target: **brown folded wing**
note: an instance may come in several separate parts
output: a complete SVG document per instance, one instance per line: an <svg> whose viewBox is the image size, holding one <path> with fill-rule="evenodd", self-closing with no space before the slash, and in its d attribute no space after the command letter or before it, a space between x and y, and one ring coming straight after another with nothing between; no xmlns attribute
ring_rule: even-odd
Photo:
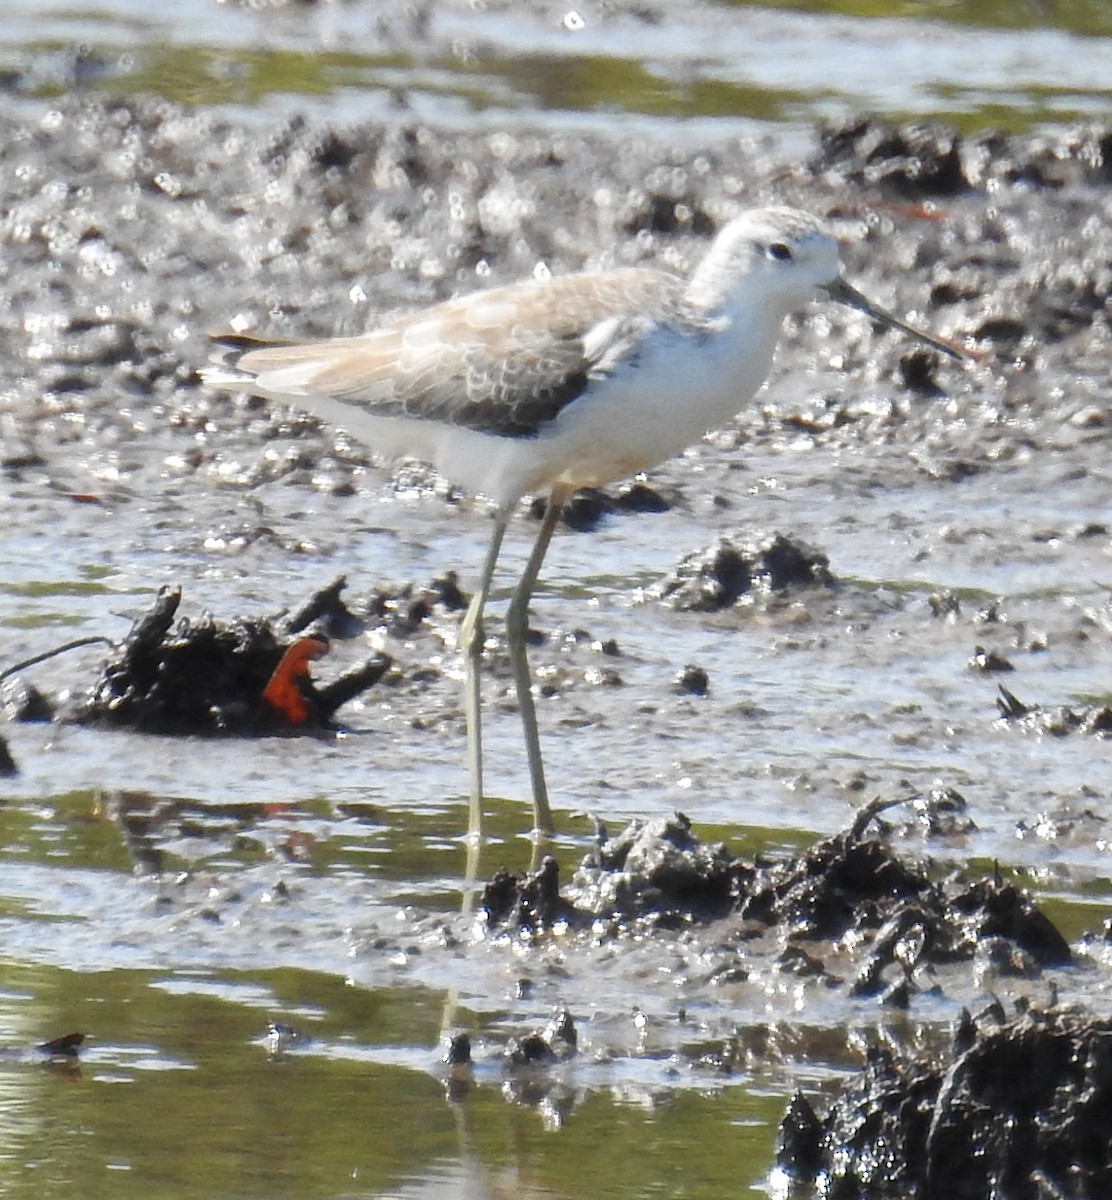
<svg viewBox="0 0 1112 1200"><path fill-rule="evenodd" d="M254 379L266 394L325 395L366 409L371 414L444 422L504 436L532 436L582 393L591 379L604 375L635 354L640 341L653 329L685 318L681 280L657 271L633 268L596 275L576 275L516 284L451 300L363 336L284 345L262 344L243 337L216 339L232 349L232 365Z"/></svg>

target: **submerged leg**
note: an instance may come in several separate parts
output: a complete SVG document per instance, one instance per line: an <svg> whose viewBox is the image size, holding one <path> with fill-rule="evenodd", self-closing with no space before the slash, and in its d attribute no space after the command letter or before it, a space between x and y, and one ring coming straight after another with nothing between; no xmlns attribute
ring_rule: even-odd
<svg viewBox="0 0 1112 1200"><path fill-rule="evenodd" d="M468 750L469 786L469 837L476 840L482 835L483 773L481 719L481 687L480 670L482 651L482 619L500 549L510 517L510 513L499 511L496 515L491 539L484 559L481 577L460 627L460 648L464 661L464 695Z"/></svg>
<svg viewBox="0 0 1112 1200"><path fill-rule="evenodd" d="M523 725L533 794L535 833L550 834L555 831L547 792L532 690L532 679L527 657L528 607L544 558L569 493L564 489L554 489L549 498L544 517L532 552L509 605L506 620L507 637L519 708Z"/></svg>

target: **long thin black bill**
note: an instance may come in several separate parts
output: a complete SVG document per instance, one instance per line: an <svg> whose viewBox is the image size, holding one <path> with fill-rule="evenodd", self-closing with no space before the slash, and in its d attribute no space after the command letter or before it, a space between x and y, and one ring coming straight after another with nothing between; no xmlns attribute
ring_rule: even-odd
<svg viewBox="0 0 1112 1200"><path fill-rule="evenodd" d="M907 334L946 355L959 361L969 361L971 356L951 343L938 339L907 324L875 304L840 277L825 285L824 289L832 299L865 313L878 322Z"/></svg>

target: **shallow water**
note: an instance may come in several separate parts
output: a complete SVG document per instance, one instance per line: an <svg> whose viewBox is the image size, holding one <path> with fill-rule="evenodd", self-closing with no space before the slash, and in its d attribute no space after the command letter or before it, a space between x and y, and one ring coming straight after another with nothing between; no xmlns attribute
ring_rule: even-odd
<svg viewBox="0 0 1112 1200"><path fill-rule="evenodd" d="M844 1033L931 1045L992 987L955 980L902 1015L770 974L720 985L715 941L524 946L479 938L459 907L470 892L455 621L441 617L411 642L384 641L399 663L442 672L428 687L377 688L345 710L338 738L197 742L53 725L4 725L20 774L0 781L0 1109L0 1191L18 1196L707 1196L761 1192L785 1099L796 1086L829 1091L858 1066ZM996 723L996 684L1045 705L1108 703L1110 547L1098 527L1112 509L1106 426L1070 425L1066 400L1025 447L955 482L946 467L969 453L963 410L942 403L924 444L782 435L715 438L650 477L674 504L664 515L612 515L593 534L559 533L534 608L542 728L566 877L593 843L594 823L684 810L704 839L724 839L738 856L785 852L846 824L865 800L952 787L966 798L975 829L928 840L906 808L893 814L903 852L978 875L997 869L1028 886L1071 940L1100 929L1112 896L1107 860L1112 740L1031 735ZM751 131L810 139L813 119L867 108L1020 129L1108 111L1112 31L1103 5L1039 5L1042 27L1011 24L1016 5L891 5L879 20L868 5L719 6L581 10L576 32L541 8L439 5L424 27L358 3L284 12L204 3L67 5L13 0L0 23L0 56L12 97L39 113L67 92L158 94L265 124L294 111L329 120L426 119L448 126L634 129L681 142ZM78 635L120 639L164 582L184 586L183 614L273 615L344 572L355 600L386 583L424 583L452 568L469 587L491 526L484 507L370 467L354 470L355 494L335 495L307 471L246 486L253 469L305 444L220 422L205 470L182 465L205 438L170 426L165 407L128 415L61 413L44 436L46 462L7 472L0 580L0 667ZM723 534L745 535L781 529L828 552L838 587L761 600L712 617L672 611L653 592L684 555ZM487 679L489 830L477 878L528 862L528 780L505 670ZM542 1026L560 1004L577 1018L582 1055L542 1080L507 1076L498 1057L508 1037ZM1112 1010L1106 965L1090 963L1029 982L1028 993ZM436 1046L444 1028L469 1029L478 1064L464 1094L447 1087ZM89 686L103 657L95 646L25 672L47 690ZM90 1032L79 1064L42 1064L29 1047L73 1028ZM764 399L787 410L834 378L783 370ZM326 679L379 647L378 634L337 646L315 671ZM510 538L495 614L535 527L523 514ZM34 365L7 360L2 403L17 415ZM310 1038L275 1060L266 1047L268 1020L294 1025ZM966 665L978 644L1009 656L1015 672L983 676ZM708 696L677 695L672 681L688 662L709 672Z"/></svg>
<svg viewBox="0 0 1112 1200"><path fill-rule="evenodd" d="M843 4L567 5L451 2L387 9L368 2L289 7L190 0L156 8L136 0L10 0L0 30L0 64L11 71L15 94L43 99L75 89L114 94L149 93L201 106L224 104L259 117L294 111L341 121L403 118L489 128L524 121L566 127L640 127L701 137L806 129L816 118L835 119L862 111L944 119L971 130L989 124L1017 130L1077 119L1098 119L1108 112L1112 74L1112 19L1101 2L1028 5L967 3Z"/></svg>
<svg viewBox="0 0 1112 1200"><path fill-rule="evenodd" d="M0 1039L19 1046L73 1027L94 1034L79 1068L3 1062L11 1136L0 1170L9 1194L167 1195L496 1195L508 1187L554 1195L633 1196L655 1191L711 1196L761 1186L784 1098L798 1082L821 1088L843 1064L823 1047L826 1026L889 1024L870 1004L797 997L778 980L710 990L686 969L661 988L668 952L519 956L511 947L473 943L457 915L465 863L462 749L455 681L446 677L417 707L433 721L414 729L413 702L375 695L345 711L349 731L337 740L184 741L52 726L9 726L6 732L23 774L0 785L0 922L5 950ZM1050 508L1064 529L1102 500L1099 472L1080 486L1053 461L953 489L909 472L905 457L820 451L737 454L706 447L664 470L660 482L737 497L731 510L683 505L663 516L613 517L594 535L560 535L534 621L551 636L533 655L539 672L567 671L567 687L540 710L567 871L590 844L582 806L615 825L628 816L686 810L704 838L725 837L740 855L806 844L809 830L837 829L868 796L954 786L968 799L977 830L930 851L942 862L1017 870L1071 937L1097 929L1110 897L1104 821L1112 743L1093 738L1036 738L993 725L995 679L972 677L965 663L976 640L1002 648L1021 663L1006 683L1024 697L1069 699L1101 692L1105 663L1074 637L1085 611L1105 612L1106 545L1029 537ZM227 508L220 492L195 495L181 526L156 527L141 514L166 500L137 493L114 515L74 506L59 553L46 557L40 539L16 540L0 602L6 645L33 648L91 630L119 637L155 583L174 578L218 612L269 611L343 569L356 590L389 576L420 580L477 561L489 523L481 506L448 507L430 496L398 499L372 471L365 495L307 508L296 488L261 488L254 499L274 537L228 555L189 553ZM651 597L651 586L689 548L751 523L822 540L843 583L834 591L712 618L671 612ZM481 871L525 865L528 786L515 715L495 707L489 761L493 819ZM560 1003L573 1008L584 1054L536 1093L504 1076L496 1051L508 1035L540 1026ZM465 1098L446 1099L435 1047L443 1026L471 1030L479 1066ZM598 652L559 635L576 627L619 642L622 688L591 688L582 681ZM272 1017L304 1029L313 1041L271 1062L263 1035ZM1072 835L1016 837L1038 812L1068 809L1078 820ZM687 661L709 670L709 697L675 696L670 680ZM328 544L298 565L298 594L291 597L288 534ZM951 619L931 617L927 598L942 586L960 591L963 611ZM1110 1006L1101 974L1063 984L1100 1011ZM936 1011L924 1000L916 1020L946 1028L963 993L956 987ZM1015 629L1047 630L1054 654L1012 650ZM752 1054L741 1045L762 1028L781 1050ZM452 672L450 622L430 649ZM1002 616L994 626L976 622L976 610L999 598ZM64 666L76 679L99 658L95 647ZM729 1070L692 1064L725 1049ZM391 652L430 655L428 642Z"/></svg>
<svg viewBox="0 0 1112 1200"><path fill-rule="evenodd" d="M772 1119L779 1101L757 1087L659 1093L660 1110L649 1094L634 1103L608 1087L605 1068L593 1072L591 1095L577 1104L583 1085L572 1073L542 1121L527 1107L505 1103L495 1086L476 1086L459 1101L446 1098L444 1084L403 1055L368 1047L436 1031L437 1007L419 994L357 990L315 974L276 971L253 978L250 990L231 978L185 979L117 970L73 978L60 971L25 970L19 983L48 1003L77 984L99 1011L103 1034L76 1071L21 1065L0 1068L6 1132L2 1171L8 1196L80 1193L92 1197L169 1196L364 1196L633 1195L659 1189L703 1197L737 1190L760 1143L755 1121ZM310 1049L271 1062L255 1038L258 1016L268 1006L293 1005L312 1018L318 1039ZM693 1179L683 1148L690 1138L714 1153ZM401 1009L407 1014L404 1026L390 1017Z"/></svg>

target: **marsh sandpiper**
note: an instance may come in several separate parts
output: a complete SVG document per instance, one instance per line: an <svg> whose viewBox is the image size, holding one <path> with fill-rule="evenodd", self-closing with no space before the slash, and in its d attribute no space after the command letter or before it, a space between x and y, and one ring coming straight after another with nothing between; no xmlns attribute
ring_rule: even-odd
<svg viewBox="0 0 1112 1200"><path fill-rule="evenodd" d="M348 430L378 455L425 460L452 482L494 502L494 526L475 592L461 625L470 784L469 833L480 836L483 794L480 679L481 622L507 525L524 494L547 491L547 507L533 548L507 608L506 633L528 757L536 832L553 831L526 650L528 605L563 506L579 488L601 486L657 465L728 421L753 398L767 377L784 318L822 293L957 359L964 356L954 346L916 330L869 301L841 277L837 243L817 217L790 208L766 208L739 214L722 227L688 278L643 266L532 279L451 299L359 336L309 342L271 343L239 335L217 336L226 351L220 363L201 372L212 387L245 391L296 406Z"/></svg>

